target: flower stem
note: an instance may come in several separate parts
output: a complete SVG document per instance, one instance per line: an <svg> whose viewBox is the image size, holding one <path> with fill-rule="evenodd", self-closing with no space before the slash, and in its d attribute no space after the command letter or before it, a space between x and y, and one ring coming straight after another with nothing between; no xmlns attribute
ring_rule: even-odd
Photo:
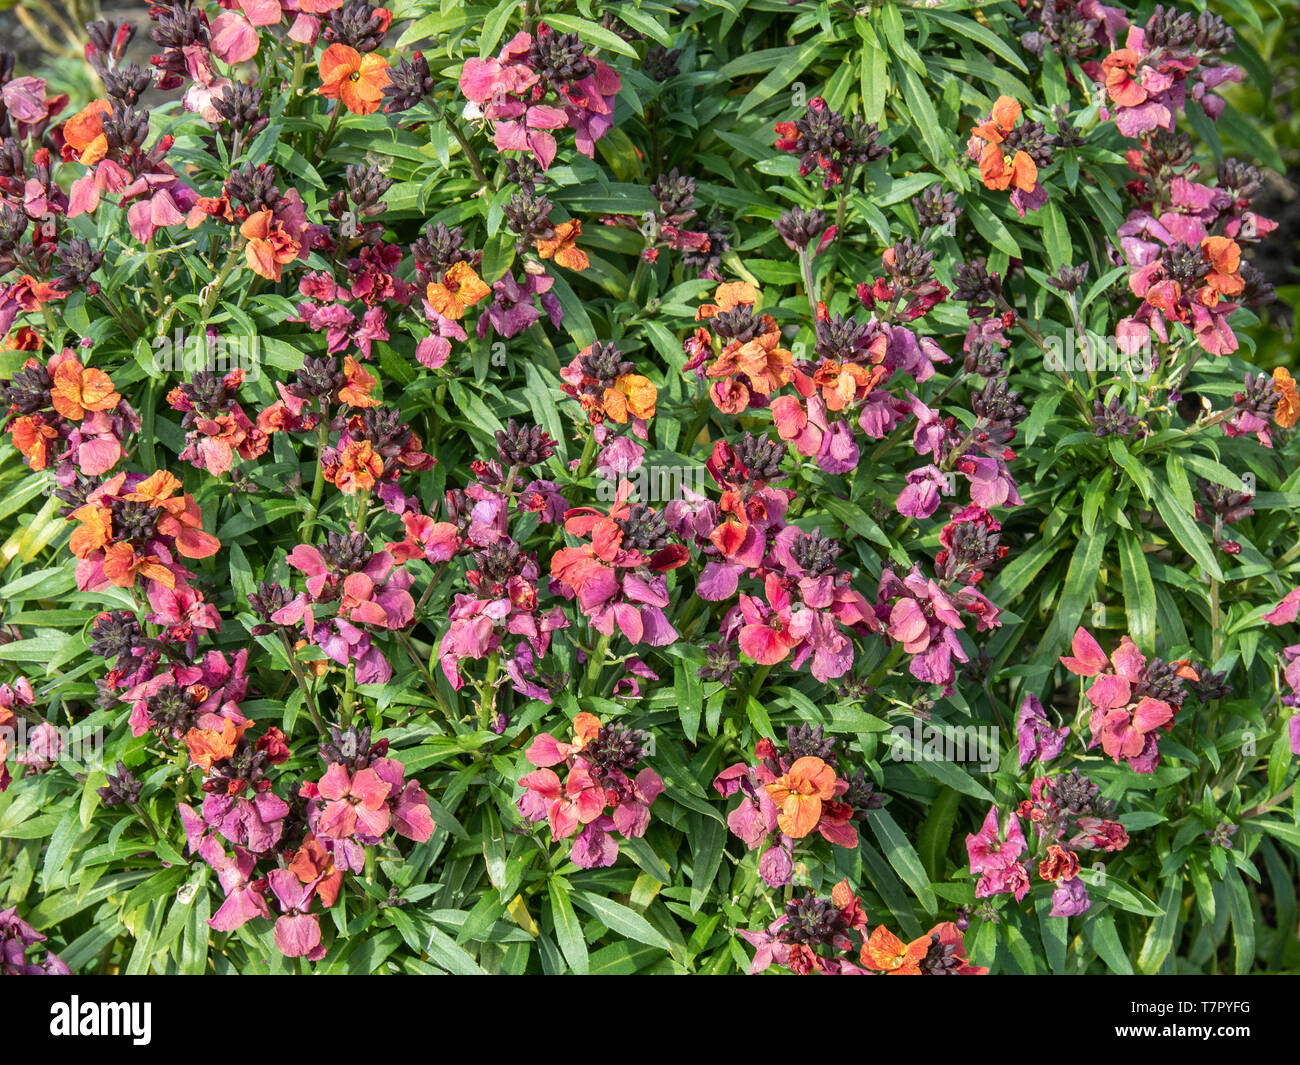
<svg viewBox="0 0 1300 1065"><path fill-rule="evenodd" d="M772 668L772 665L762 665L757 668L748 687L741 693L737 709L739 717L747 714L749 701L756 698Z"/></svg>
<svg viewBox="0 0 1300 1065"><path fill-rule="evenodd" d="M310 543L310 535L318 520L325 480L323 472L323 452L329 444L329 411L327 403L323 403L320 423L318 427L316 467L311 500L311 513L303 527L302 533L305 543Z"/></svg>
<svg viewBox="0 0 1300 1065"><path fill-rule="evenodd" d="M489 182L479 157L455 121L444 116L444 120L449 131L457 142L467 160L476 179L486 191Z"/></svg>
<svg viewBox="0 0 1300 1065"><path fill-rule="evenodd" d="M612 636L612 631L610 634L601 636L593 652L588 661L586 675L580 693L582 697L589 697L594 693L604 666Z"/></svg>
<svg viewBox="0 0 1300 1065"><path fill-rule="evenodd" d="M297 659L292 645L286 633L282 632L281 635L289 661L291 672L303 696L304 704L315 727L320 735L325 736L327 731L319 714L314 697L306 678Z"/></svg>

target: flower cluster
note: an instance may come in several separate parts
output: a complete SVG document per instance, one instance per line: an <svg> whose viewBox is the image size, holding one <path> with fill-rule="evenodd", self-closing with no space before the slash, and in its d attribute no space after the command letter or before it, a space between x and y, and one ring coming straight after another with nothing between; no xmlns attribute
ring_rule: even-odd
<svg viewBox="0 0 1300 1065"><path fill-rule="evenodd" d="M516 803L521 814L531 822L547 821L553 841L563 840L577 833L570 851L570 859L581 868L613 866L620 848L615 833L627 839L644 837L651 821L650 807L665 788L660 776L649 766L636 770L651 749L651 735L614 721L603 726L595 715L582 711L573 721L574 743L558 740L548 732L537 735L526 752L527 761L537 768L518 781L526 790ZM564 778L559 775L552 766L563 766Z"/></svg>
<svg viewBox="0 0 1300 1065"><path fill-rule="evenodd" d="M846 879L834 885L829 900L809 893L786 901L783 913L764 929L739 933L756 951L750 971L757 975L777 965L797 975L987 975L987 968L970 964L966 956L962 931L955 922L944 922L907 944L882 924L868 934L868 919L860 901Z"/></svg>
<svg viewBox="0 0 1300 1065"><path fill-rule="evenodd" d="M1085 694L1093 709L1089 720L1090 748L1100 744L1105 753L1116 762L1123 760L1139 773L1152 773L1159 763L1158 738L1160 730L1168 731L1185 695L1183 681L1199 679L1196 671L1186 660L1169 663L1142 655L1126 635L1109 659L1095 639L1081 626L1072 639L1072 655L1059 659L1072 674L1096 678Z"/></svg>
<svg viewBox="0 0 1300 1065"><path fill-rule="evenodd" d="M587 52L575 33L557 33L543 24L535 36L523 31L507 43L496 58L467 60L460 78L460 88L468 102L465 116L485 119L492 126L494 142L499 151L528 152L543 170L549 169L558 151L554 130L572 129L577 149L591 158L595 145L612 127L613 100L621 89L621 78L607 64Z"/></svg>
<svg viewBox="0 0 1300 1065"><path fill-rule="evenodd" d="M755 746L755 764L737 763L721 771L712 782L716 791L726 798L740 793L741 801L727 816L728 827L752 851L761 851L758 868L764 881L775 888L793 883L796 849L815 833L836 846L851 848L858 846L857 821L865 820L870 810L879 808L884 802L859 770L852 779L838 776L837 739L824 737L820 726L787 729L787 746L783 749L765 738Z"/></svg>

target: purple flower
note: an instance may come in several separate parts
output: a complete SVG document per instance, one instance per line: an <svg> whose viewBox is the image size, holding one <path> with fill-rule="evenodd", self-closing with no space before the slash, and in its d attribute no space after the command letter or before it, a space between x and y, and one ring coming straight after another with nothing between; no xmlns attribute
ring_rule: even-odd
<svg viewBox="0 0 1300 1065"><path fill-rule="evenodd" d="M1068 917L1077 916L1087 911L1091 905L1086 887L1079 877L1059 881L1052 895L1052 906L1049 916L1056 917Z"/></svg>
<svg viewBox="0 0 1300 1065"><path fill-rule="evenodd" d="M1047 762L1059 755L1070 730L1067 726L1059 729L1052 728L1044 713L1042 705L1037 696L1028 693L1023 700L1018 714L1016 727L1019 746L1020 768L1025 768L1034 761Z"/></svg>

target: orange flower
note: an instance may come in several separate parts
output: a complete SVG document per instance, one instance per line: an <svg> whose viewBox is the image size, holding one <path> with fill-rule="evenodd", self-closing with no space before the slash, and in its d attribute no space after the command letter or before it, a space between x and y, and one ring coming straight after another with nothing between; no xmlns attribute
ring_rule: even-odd
<svg viewBox="0 0 1300 1065"><path fill-rule="evenodd" d="M54 427L45 424L38 418L23 416L12 422L11 431L14 445L23 456L27 458L33 470L42 470L47 466L49 457L49 441L57 439L58 433Z"/></svg>
<svg viewBox="0 0 1300 1065"><path fill-rule="evenodd" d="M338 462L325 471L326 477L347 495L370 489L383 473L383 458L374 451L370 442L363 440L350 443L341 451Z"/></svg>
<svg viewBox="0 0 1300 1065"><path fill-rule="evenodd" d="M1300 397L1297 393L1297 385L1289 371L1284 367L1278 366L1273 372L1274 390L1280 394L1280 399L1274 411L1274 419L1279 426L1286 428L1294 427L1300 415Z"/></svg>
<svg viewBox="0 0 1300 1065"><path fill-rule="evenodd" d="M432 282L427 286L426 297L430 305L444 318L458 320L463 317L467 308L476 304L490 294L491 289L477 274L468 262L458 261L445 272L441 282Z"/></svg>
<svg viewBox="0 0 1300 1065"><path fill-rule="evenodd" d="M1211 236L1204 239L1201 244L1202 257L1210 264L1211 269L1205 280L1205 286L1198 295L1202 303L1207 306L1214 306L1221 296L1237 295L1244 290L1244 282L1239 273L1241 261L1240 247L1234 240L1220 236Z"/></svg>
<svg viewBox="0 0 1300 1065"><path fill-rule="evenodd" d="M758 299L758 291L747 282L731 282L719 285L714 297L717 303L700 305L696 313L696 320L707 319L720 312L732 310L739 305L754 306Z"/></svg>
<svg viewBox="0 0 1300 1065"><path fill-rule="evenodd" d="M1145 102L1148 94L1135 77L1139 56L1135 51L1125 48L1113 52L1103 60L1102 65L1106 89L1112 101L1122 107L1135 107Z"/></svg>
<svg viewBox="0 0 1300 1065"><path fill-rule="evenodd" d="M538 240L536 245L539 256L543 259L553 258L558 265L580 272L589 267L589 260L586 254L576 246L576 239L582 232L580 219L572 219L553 228L554 236L550 239Z"/></svg>
<svg viewBox="0 0 1300 1065"><path fill-rule="evenodd" d="M821 817L823 801L834 797L836 776L834 770L819 757L805 756L796 760L785 775L766 785L766 791L779 808L778 825L785 834L793 838L803 838L813 831Z"/></svg>
<svg viewBox="0 0 1300 1065"><path fill-rule="evenodd" d="M318 91L323 97L340 100L352 114L367 115L377 110L390 79L387 61L373 52L363 55L347 45L336 43L329 46L320 58L319 68L323 84Z"/></svg>
<svg viewBox="0 0 1300 1065"><path fill-rule="evenodd" d="M43 338L29 326L22 326L12 331L4 340L4 349L14 351L39 351L43 345Z"/></svg>
<svg viewBox="0 0 1300 1065"><path fill-rule="evenodd" d="M83 559L95 551L108 545L111 540L111 512L108 507L98 503L88 503L72 513L71 518L82 524L71 534L69 546L75 557Z"/></svg>
<svg viewBox="0 0 1300 1065"><path fill-rule="evenodd" d="M813 381L820 389L828 410L835 411L843 410L852 403L863 398L875 388L888 372L882 364L868 369L853 363L840 364L832 360L824 363L814 372Z"/></svg>
<svg viewBox="0 0 1300 1065"><path fill-rule="evenodd" d="M1057 845L1053 844L1048 847L1047 857L1040 862L1038 870L1039 875L1043 880L1051 882L1072 879L1078 875L1080 864L1076 854Z"/></svg>
<svg viewBox="0 0 1300 1065"><path fill-rule="evenodd" d="M602 398L602 405L606 416L620 424L627 423L629 416L647 421L654 416L657 397L657 387L648 379L638 374L623 374L616 380L615 386L606 390Z"/></svg>
<svg viewBox="0 0 1300 1065"><path fill-rule="evenodd" d="M985 187L995 190L1005 190L1013 183L1021 190L1027 193L1033 190L1037 181L1037 166L1029 155L1018 149L1012 157L1005 156L999 144L989 143L980 156L979 169Z"/></svg>
<svg viewBox="0 0 1300 1065"><path fill-rule="evenodd" d="M1021 116L1022 110L1020 104L1012 98L1004 95L998 98L993 107L990 121L977 126L973 130L974 135L994 144L1001 143L1004 138L1017 124Z"/></svg>
<svg viewBox="0 0 1300 1065"><path fill-rule="evenodd" d="M344 368L346 383L339 391L339 398L344 402L354 407L365 408L378 405L379 401L370 395L376 384L376 378L363 368L351 355L345 357Z"/></svg>
<svg viewBox="0 0 1300 1065"><path fill-rule="evenodd" d="M923 936L906 945L882 924L873 932L862 948L860 955L861 962L867 968L892 975L921 975L919 964L927 954L930 941L928 936Z"/></svg>
<svg viewBox="0 0 1300 1065"><path fill-rule="evenodd" d="M250 723L246 721L237 726L232 719L225 719L220 730L192 728L184 735L189 752L191 762L206 771L211 770L213 763L228 758L234 754L240 739Z"/></svg>
<svg viewBox="0 0 1300 1065"><path fill-rule="evenodd" d="M248 217L240 227L240 232L248 241L245 250L246 262L250 269L266 279L278 282L281 278L283 265L294 261L299 256L300 246L289 235L270 209L264 208Z"/></svg>
<svg viewBox="0 0 1300 1065"><path fill-rule="evenodd" d="M779 346L780 332L772 329L741 345L732 352L730 357L737 370L747 376L754 391L767 396L789 382L794 357L791 352ZM707 372L714 376L717 364Z"/></svg>
<svg viewBox="0 0 1300 1065"><path fill-rule="evenodd" d="M101 370L83 367L74 356L61 361L54 370L51 402L57 412L72 421L81 421L87 412L112 410L120 402L121 396L115 391L111 379Z"/></svg>
<svg viewBox="0 0 1300 1065"><path fill-rule="evenodd" d="M105 549L102 566L104 575L119 587L127 588L133 586L138 575L157 581L170 589L175 587L175 576L156 556L137 556L129 542L110 543Z"/></svg>
<svg viewBox="0 0 1300 1065"><path fill-rule="evenodd" d="M166 471L157 471L124 497L131 501L144 502L163 512L156 524L158 532L174 537L177 551L186 558L197 559L209 557L220 548L220 541L202 528L202 514L193 497L187 494L179 496L174 495L181 483L175 476ZM169 576L171 572L161 567Z"/></svg>
<svg viewBox="0 0 1300 1065"><path fill-rule="evenodd" d="M1014 183L1022 192L1030 193L1037 183L1037 166L1028 154L1019 150L1008 157L1000 146L1019 121L1022 111L1020 104L1010 97L1000 96L994 105L990 120L975 127L972 135L987 142L979 158L979 171L985 187L996 190L1004 190Z"/></svg>
<svg viewBox="0 0 1300 1065"><path fill-rule="evenodd" d="M180 480L166 470L159 470L138 484L133 491L125 495L127 500L135 502L144 502L156 507L170 499L181 485Z"/></svg>
<svg viewBox="0 0 1300 1065"><path fill-rule="evenodd" d="M103 117L111 112L111 106L107 100L95 100L80 112L67 120L63 126L64 148L62 154L65 160L75 160L91 167L105 157L108 147L107 138L103 132Z"/></svg>

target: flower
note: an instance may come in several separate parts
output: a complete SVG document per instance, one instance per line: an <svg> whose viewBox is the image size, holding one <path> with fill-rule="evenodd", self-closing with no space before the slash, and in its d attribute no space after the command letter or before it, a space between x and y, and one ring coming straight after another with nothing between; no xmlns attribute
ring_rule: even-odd
<svg viewBox="0 0 1300 1065"><path fill-rule="evenodd" d="M1035 761L1047 762L1058 756L1070 731L1069 726L1057 729L1050 726L1038 697L1028 693L1023 700L1017 718L1016 726L1019 749L1020 768L1024 768Z"/></svg>
<svg viewBox="0 0 1300 1065"><path fill-rule="evenodd" d="M383 91L390 81L389 68L386 60L372 51L363 55L353 48L341 43L333 43L322 54L318 63L323 85L317 90L323 97L339 100L352 114L367 115L377 111L383 98Z"/></svg>
<svg viewBox="0 0 1300 1065"><path fill-rule="evenodd" d="M392 785L383 780L373 768L367 768L350 775L343 765L334 762L316 785L316 791L325 804L316 825L316 834L333 839L346 839L355 835L362 839L381 837L389 826L391 817L386 801Z"/></svg>
<svg viewBox="0 0 1300 1065"><path fill-rule="evenodd" d="M559 265L579 272L587 269L589 262L588 255L575 245L577 237L581 235L582 229L580 219L571 219L554 227L552 237L537 240L538 255L543 259L553 259Z"/></svg>
<svg viewBox="0 0 1300 1065"><path fill-rule="evenodd" d="M59 414L72 421L81 421L90 411L106 411L115 408L121 400L108 375L99 369L83 366L74 355L59 361L53 369L53 382L50 395L52 405Z"/></svg>
<svg viewBox="0 0 1300 1065"><path fill-rule="evenodd" d="M461 260L451 265L444 273L441 280L428 283L426 297L429 304L438 314L447 319L458 320L464 316L466 309L478 303L493 291L482 280L468 262Z"/></svg>
<svg viewBox="0 0 1300 1065"><path fill-rule="evenodd" d="M1091 635L1080 626L1072 639L1072 655L1059 659L1075 675L1097 678L1085 694L1093 709L1089 724L1091 735L1090 748L1100 742L1105 752L1117 763L1122 760L1141 773L1153 772L1159 759L1156 743L1156 730L1172 728L1174 715L1183 698L1182 681L1198 679L1196 671L1186 662L1164 663L1154 659L1148 662L1126 634L1109 660Z"/></svg>
<svg viewBox="0 0 1300 1065"><path fill-rule="evenodd" d="M1285 428L1293 428L1300 417L1300 395L1298 395L1296 382L1286 367L1279 366L1274 369L1272 376L1275 390L1280 397L1273 416L1278 425Z"/></svg>
<svg viewBox="0 0 1300 1065"><path fill-rule="evenodd" d="M562 839L578 833L571 850L571 859L582 868L605 867L615 863L619 850L615 832L627 838L643 837L650 824L650 807L664 788L661 778L648 766L629 777L650 746L650 734L613 722L605 726L591 713L581 712L573 719L575 743L561 742L547 732L538 735L525 753L528 761L538 768L518 781L526 789L515 805L529 821L547 820L553 839ZM551 766L561 765L566 774L564 780Z"/></svg>
<svg viewBox="0 0 1300 1065"><path fill-rule="evenodd" d="M861 962L866 968L894 975L921 975L919 964L928 951L930 941L927 935L905 944L882 924L874 930L861 950Z"/></svg>
<svg viewBox="0 0 1300 1065"><path fill-rule="evenodd" d="M1022 150L1015 150L1013 155L1007 156L1001 146L1009 133L1015 128L1021 117L1021 106L1017 101L1004 95L999 97L995 103L989 120L975 127L973 134L986 142L979 159L980 176L987 188L1003 191L1013 183L1024 192L1032 192L1037 180L1037 167L1032 158Z"/></svg>
<svg viewBox="0 0 1300 1065"><path fill-rule="evenodd" d="M804 757L796 760L787 773L766 785L766 791L778 808L778 825L785 834L796 839L808 835L817 825L821 818L823 801L830 799L835 795L836 776L834 770L818 757Z"/></svg>

